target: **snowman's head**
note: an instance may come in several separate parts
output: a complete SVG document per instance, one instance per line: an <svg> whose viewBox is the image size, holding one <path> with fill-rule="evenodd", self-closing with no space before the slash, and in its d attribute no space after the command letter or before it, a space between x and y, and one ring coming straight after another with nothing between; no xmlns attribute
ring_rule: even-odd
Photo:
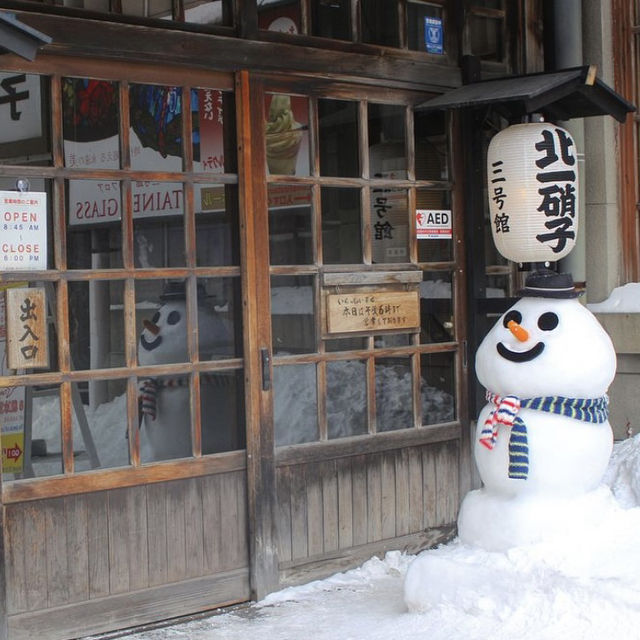
<svg viewBox="0 0 640 640"><path fill-rule="evenodd" d="M171 300L162 305L150 318L143 321L143 330L140 336L138 351L138 360L140 365L177 363L188 361L187 334L186 305L184 300ZM214 309L201 305L198 310L198 324L199 350L202 358L210 358L214 353L223 354L229 347L229 332L221 319Z"/></svg>
<svg viewBox="0 0 640 640"><path fill-rule="evenodd" d="M502 395L512 394L522 398L556 395L579 398L595 398L605 394L615 374L616 366L615 351L609 337L592 313L575 299L556 299L540 297L524 297L509 309L490 331L480 345L476 355L476 374L482 385L492 392Z"/></svg>

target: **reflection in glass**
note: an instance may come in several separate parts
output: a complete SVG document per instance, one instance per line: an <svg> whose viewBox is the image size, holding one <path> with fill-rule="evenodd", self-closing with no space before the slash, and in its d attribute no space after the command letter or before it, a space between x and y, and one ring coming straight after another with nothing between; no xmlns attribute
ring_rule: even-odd
<svg viewBox="0 0 640 640"><path fill-rule="evenodd" d="M329 264L347 264L362 263L361 217L360 210L360 190L351 188L322 187L321 194L323 249L324 263Z"/></svg>
<svg viewBox="0 0 640 640"><path fill-rule="evenodd" d="M415 145L415 175L417 180L448 180L449 172L446 119L444 112L431 112L427 113L415 112L414 117Z"/></svg>
<svg viewBox="0 0 640 640"><path fill-rule="evenodd" d="M423 2L413 2L410 0L407 5L407 22L408 48L411 50L424 51L428 51L425 35L427 27L425 23L425 18L436 18L442 20L443 16L441 7L434 5L430 5Z"/></svg>
<svg viewBox="0 0 640 640"><path fill-rule="evenodd" d="M194 166L194 171L200 171L214 174L225 173L232 173L237 171L237 157L235 141L235 121L234 96L232 92L209 88L191 89L192 127L192 147Z"/></svg>
<svg viewBox="0 0 640 640"><path fill-rule="evenodd" d="M265 120L266 152L267 166L270 174L275 174L308 176L310 172L309 157L309 141L308 126L309 122L308 99L301 96L293 96L282 94L273 94L266 97L265 112Z"/></svg>
<svg viewBox="0 0 640 640"><path fill-rule="evenodd" d="M221 371L204 373L200 375L200 398L202 429L202 454L209 454L246 448L245 447L244 392L243 371Z"/></svg>
<svg viewBox="0 0 640 640"><path fill-rule="evenodd" d="M504 20L479 16L473 16L471 20L470 29L471 53L483 60L497 62L502 62L504 58L503 25Z"/></svg>
<svg viewBox="0 0 640 640"><path fill-rule="evenodd" d="M335 39L347 40L351 40L351 8L349 0L332 0L328 2L325 0L312 0L311 11L312 35Z"/></svg>
<svg viewBox="0 0 640 640"><path fill-rule="evenodd" d="M212 266L235 265L239 264L238 195L238 185L207 185L195 184L195 188L196 226L196 261L198 266Z"/></svg>
<svg viewBox="0 0 640 640"><path fill-rule="evenodd" d="M117 228L121 217L121 194L120 183L116 180L73 180L66 181L67 214L69 233L76 229L100 226L104 230L110 224Z"/></svg>
<svg viewBox="0 0 640 640"><path fill-rule="evenodd" d="M432 262L449 261L453 259L453 239L445 236L448 234L440 233L441 237L435 238L431 237L418 239L418 262ZM423 210L423 215L429 216L429 212L445 211L452 221L451 201L450 193L446 191L427 189L416 189L416 210ZM439 219L441 221L445 219L441 215Z"/></svg>
<svg viewBox="0 0 640 640"><path fill-rule="evenodd" d="M241 284L239 278L227 277L229 278L200 278L197 283L198 301L198 332L199 360L214 360L237 357L242 357L243 342L242 337L242 311Z"/></svg>
<svg viewBox="0 0 640 640"><path fill-rule="evenodd" d="M398 3L392 2L388 0L361 0L361 12L362 40L363 42L394 47L399 47L399 36Z"/></svg>
<svg viewBox="0 0 640 640"><path fill-rule="evenodd" d="M138 84L131 84L129 89L130 109L131 165L133 169L156 171L181 171L182 165L182 87Z"/></svg>
<svg viewBox="0 0 640 640"><path fill-rule="evenodd" d="M268 189L269 215L269 247L270 265L283 265L309 264L313 262L312 225L311 191L309 187L301 186L269 184Z"/></svg>
<svg viewBox="0 0 640 640"><path fill-rule="evenodd" d="M454 353L438 353L436 354L422 354L420 362L421 366L421 385L422 425L429 425L451 421L455 419L455 386Z"/></svg>
<svg viewBox="0 0 640 640"><path fill-rule="evenodd" d="M330 439L367 433L366 365L363 361L352 360L350 361L328 362L326 366L327 386L327 423L328 435Z"/></svg>
<svg viewBox="0 0 640 640"><path fill-rule="evenodd" d="M260 0L258 3L258 25L260 29L280 33L291 35L297 34L301 32L301 0L281 0L276 2Z"/></svg>
<svg viewBox="0 0 640 640"><path fill-rule="evenodd" d="M322 176L360 177L360 163L358 157L358 104L353 102L325 99L318 99L318 108L320 171Z"/></svg>
<svg viewBox="0 0 640 640"><path fill-rule="evenodd" d="M68 288L69 300L69 319L71 367L75 370L89 370L125 366L124 349L124 319L123 296L124 286L123 281L96 280L89 282L69 282ZM97 384L89 387L89 399L92 407L104 401L105 396L102 387L106 388L106 382L101 386ZM95 392L97 399L92 398Z"/></svg>
<svg viewBox="0 0 640 640"><path fill-rule="evenodd" d="M233 23L233 15L230 0L215 0L211 1L191 0L185 0L184 5L184 16L185 22L198 24L231 26Z"/></svg>
<svg viewBox="0 0 640 640"><path fill-rule="evenodd" d="M274 412L274 418L275 440L276 446L282 446L318 440L316 371L314 363L301 365L279 366L273 367Z"/></svg>
<svg viewBox="0 0 640 640"><path fill-rule="evenodd" d="M0 72L0 82L3 89L3 103L0 113L1 117L0 136L0 164L9 165L26 164L44 166L52 165L51 141L50 134L49 90L50 84L48 77L18 72Z"/></svg>
<svg viewBox="0 0 640 640"><path fill-rule="evenodd" d="M64 77L62 81L63 142L65 166L72 168L93 169L106 168L113 169L120 167L120 157L118 135L119 127L118 104L118 83L114 82L89 78L74 78Z"/></svg>
<svg viewBox="0 0 640 640"><path fill-rule="evenodd" d="M188 376L175 375L139 379L140 443L140 457L142 462L148 462L192 456L190 417L190 392Z"/></svg>
<svg viewBox="0 0 640 640"><path fill-rule="evenodd" d="M386 358L376 360L375 371L377 431L382 432L413 427L412 392L412 378L410 358Z"/></svg>
<svg viewBox="0 0 640 640"><path fill-rule="evenodd" d="M349 337L347 338L336 338L323 341L326 352L333 352L357 350L367 348L367 338L363 337Z"/></svg>
<svg viewBox="0 0 640 640"><path fill-rule="evenodd" d="M412 344L411 337L412 334L408 333L403 333L401 334L383 334L375 336L374 343L374 347L377 349L383 349L387 348L408 346Z"/></svg>
<svg viewBox="0 0 640 640"><path fill-rule="evenodd" d="M273 351L277 354L312 353L316 351L316 330L315 325L313 276L273 276L271 280L271 312Z"/></svg>
<svg viewBox="0 0 640 640"><path fill-rule="evenodd" d="M454 340L453 308L452 293L452 280L450 272L433 272L424 274L424 278L420 286L421 343L444 342Z"/></svg>
<svg viewBox="0 0 640 640"><path fill-rule="evenodd" d="M387 105L370 103L368 109L368 128L370 172L371 177L377 178L406 179L407 175L407 165L405 147L405 107L398 105Z"/></svg>
<svg viewBox="0 0 640 640"><path fill-rule="evenodd" d="M406 189L393 189L382 187L383 188L371 188L372 259L374 263L392 263L409 261L409 228L408 195Z"/></svg>

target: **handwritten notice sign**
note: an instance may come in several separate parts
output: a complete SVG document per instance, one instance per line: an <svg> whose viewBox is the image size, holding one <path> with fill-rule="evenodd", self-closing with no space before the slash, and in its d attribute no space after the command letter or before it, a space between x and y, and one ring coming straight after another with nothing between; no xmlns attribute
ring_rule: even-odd
<svg viewBox="0 0 640 640"><path fill-rule="evenodd" d="M49 366L45 294L44 288L13 288L6 291L7 361L10 369L45 368Z"/></svg>
<svg viewBox="0 0 640 640"><path fill-rule="evenodd" d="M418 239L452 239L452 215L450 210L417 209L416 212L416 231Z"/></svg>
<svg viewBox="0 0 640 640"><path fill-rule="evenodd" d="M47 215L46 193L42 192L32 192L0 191L0 271L13 270L45 270L47 266Z"/></svg>
<svg viewBox="0 0 640 640"><path fill-rule="evenodd" d="M418 291L382 291L378 292L333 294L327 295L327 328L329 333L364 332L383 330L405 330L418 328L420 324L419 301Z"/></svg>

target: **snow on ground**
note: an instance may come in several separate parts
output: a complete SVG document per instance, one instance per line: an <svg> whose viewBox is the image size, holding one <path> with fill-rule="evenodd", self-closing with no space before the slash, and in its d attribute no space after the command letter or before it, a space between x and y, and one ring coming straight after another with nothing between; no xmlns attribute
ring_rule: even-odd
<svg viewBox="0 0 640 640"><path fill-rule="evenodd" d="M565 536L496 553L462 545L458 540L421 554L418 558L430 557L430 567L437 569L432 580L427 581L434 604L422 612L410 613L404 601L404 578L415 557L393 551L383 559L373 558L359 568L302 586L282 590L249 607L182 624L140 632L130 636L130 640L414 640L560 640L640 640L640 435L616 444L604 484L583 505L585 517L596 524L581 526L580 522ZM593 518L595 510L605 517Z"/></svg>

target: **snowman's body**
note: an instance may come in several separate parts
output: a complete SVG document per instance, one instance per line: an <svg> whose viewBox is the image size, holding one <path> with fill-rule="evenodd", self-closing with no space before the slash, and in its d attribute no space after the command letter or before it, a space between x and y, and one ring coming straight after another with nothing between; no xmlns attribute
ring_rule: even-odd
<svg viewBox="0 0 640 640"><path fill-rule="evenodd" d="M141 424L141 449L143 461L153 461L192 456L190 417L190 394L187 376L165 376L157 378L157 388L154 394L155 417L143 414ZM140 365L146 365L188 362L186 311L185 300L179 299L166 301L156 312L151 320L145 321L138 348L138 360ZM202 453L228 450L233 448L234 428L232 421L233 406L224 383L225 377L201 374ZM224 322L214 310L203 305L198 310L199 351L207 358L225 355L230 345L230 333Z"/></svg>
<svg viewBox="0 0 640 640"><path fill-rule="evenodd" d="M562 501L579 497L597 488L607 467L613 444L612 432L608 421L591 422L523 407L516 414L526 427L528 454L528 469L525 477L509 477L509 444L511 427L499 424L491 447L486 442L486 420L497 406L489 402L479 415L474 448L475 459L484 487L466 495L457 524L461 540L489 548L502 548L537 540L556 523L561 527ZM476 360L476 372L479 380L487 390L501 397L514 396L520 399L559 397L573 399L598 399L604 397L615 374L616 363L615 352L610 339L593 315L575 299L557 299L525 297L515 304L495 325L478 348Z"/></svg>

